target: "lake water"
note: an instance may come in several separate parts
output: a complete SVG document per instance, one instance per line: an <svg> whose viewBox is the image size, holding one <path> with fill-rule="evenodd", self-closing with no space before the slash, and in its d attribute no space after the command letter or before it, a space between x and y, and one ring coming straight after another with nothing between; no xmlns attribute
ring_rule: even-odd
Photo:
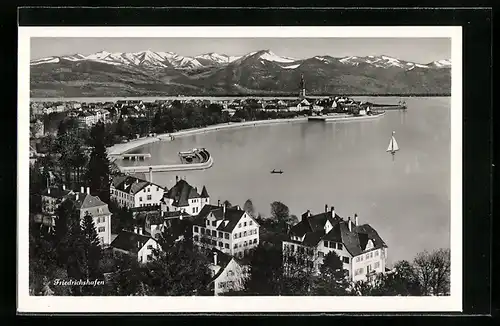
<svg viewBox="0 0 500 326"><path fill-rule="evenodd" d="M450 246L450 97L433 97L429 98L404 98L409 108L406 112L388 110L384 117L369 121L324 123L318 122L295 123L224 130L179 138L171 142L156 142L137 149L136 152L149 152L153 156L148 162L155 164L177 161L177 152L197 147L206 147L214 157L214 166L207 170L171 173L154 173L154 183L169 187L174 184L176 175L185 177L188 182L199 189L205 184L214 204L219 199L243 206L246 199L251 198L257 211L269 216L271 201L281 201L289 207L292 214L299 216L309 209L314 213L323 212L325 204L334 206L337 213L344 217L358 214L360 223L369 223L376 229L389 246L389 258L391 262L403 259L411 260L420 251ZM393 129L400 148L394 159L386 151ZM372 101L376 103L397 103L401 98L370 98L356 97L356 99ZM285 171L282 175L268 173L274 169ZM123 161L124 166L142 163Z"/></svg>

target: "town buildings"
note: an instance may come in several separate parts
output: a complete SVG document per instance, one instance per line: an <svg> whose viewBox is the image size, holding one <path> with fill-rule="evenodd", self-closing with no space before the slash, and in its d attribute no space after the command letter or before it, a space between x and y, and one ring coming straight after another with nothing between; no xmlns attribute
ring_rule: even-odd
<svg viewBox="0 0 500 326"><path fill-rule="evenodd" d="M99 197L90 195L90 189L88 186L85 193L83 186L79 192L74 192L69 195L68 198L74 201L82 221L87 214L92 216L99 240L102 246L108 246L111 241L111 213L107 204L102 201Z"/></svg>
<svg viewBox="0 0 500 326"><path fill-rule="evenodd" d="M121 207L135 208L149 206L159 206L162 199L167 189L161 186L148 181L131 176L118 176L113 179L110 188L110 198L114 201Z"/></svg>
<svg viewBox="0 0 500 326"><path fill-rule="evenodd" d="M212 254L213 260L209 267L212 277L211 283L215 296L231 291L242 291L245 287L245 283L249 275L249 266L239 259L229 255L215 248L209 252Z"/></svg>
<svg viewBox="0 0 500 326"><path fill-rule="evenodd" d="M349 279L353 281L366 280L377 273L385 273L387 258L387 246L376 231L368 224L360 225L356 214L353 220L349 217L346 221L337 215L333 207L329 211L325 205L325 212L320 214L312 215L309 211L302 215L302 220L291 228L288 234L288 239L283 241L284 266L286 271L291 265L308 268L317 274L324 258L331 251L335 252L342 262Z"/></svg>
<svg viewBox="0 0 500 326"><path fill-rule="evenodd" d="M48 187L42 191L41 196L42 212L47 215L52 215L56 214L56 211L60 204L69 197L69 195L74 193L73 191L68 189L63 185L62 187Z"/></svg>
<svg viewBox="0 0 500 326"><path fill-rule="evenodd" d="M161 210L165 212L180 211L191 215L195 215L201 212L202 208L206 205L210 204L210 198L207 190L204 185L200 193L197 188L190 185L185 179L181 179L176 175L176 183L170 190L166 190L161 200Z"/></svg>
<svg viewBox="0 0 500 326"><path fill-rule="evenodd" d="M113 251L126 254L136 258L139 263L146 263L152 261L154 258L154 250L161 250L161 247L157 241L151 236L143 234L143 230L139 227L135 227L133 232L131 231L122 230L113 241L110 246L113 250Z"/></svg>
<svg viewBox="0 0 500 326"><path fill-rule="evenodd" d="M193 243L198 246L211 249L215 248L227 254L241 258L248 254L250 250L256 248L259 243L259 230L260 226L253 217L244 211L238 208L228 208L224 205L219 206L209 205L205 205L200 212L194 219L193 224Z"/></svg>
<svg viewBox="0 0 500 326"><path fill-rule="evenodd" d="M77 114L77 120L79 124L83 127L90 127L98 123L99 122L108 123L110 118L110 113L108 110L104 109L95 109L91 110L83 110Z"/></svg>

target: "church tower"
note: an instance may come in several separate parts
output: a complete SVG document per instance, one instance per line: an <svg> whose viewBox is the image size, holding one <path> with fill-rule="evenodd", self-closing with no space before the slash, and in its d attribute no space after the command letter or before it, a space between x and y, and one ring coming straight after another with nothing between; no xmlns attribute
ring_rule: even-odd
<svg viewBox="0 0 500 326"><path fill-rule="evenodd" d="M305 98L306 94L305 85L304 77L303 74L301 74L300 89L299 97L301 98Z"/></svg>

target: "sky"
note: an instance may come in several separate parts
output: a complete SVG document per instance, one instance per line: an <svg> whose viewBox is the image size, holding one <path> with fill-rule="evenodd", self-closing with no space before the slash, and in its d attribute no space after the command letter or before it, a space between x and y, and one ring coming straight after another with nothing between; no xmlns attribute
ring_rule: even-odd
<svg viewBox="0 0 500 326"><path fill-rule="evenodd" d="M212 52L237 56L260 50L270 50L278 55L298 59L302 59L320 55L329 55L334 57L380 55L385 55L404 60L420 63L427 63L438 60L451 58L451 38L445 38L146 38L108 37L104 38L86 37L74 37L70 38L62 37L31 38L31 60L52 56L70 55L78 53L87 55L101 51L116 52L137 52L146 50L172 52L185 56L192 56Z"/></svg>

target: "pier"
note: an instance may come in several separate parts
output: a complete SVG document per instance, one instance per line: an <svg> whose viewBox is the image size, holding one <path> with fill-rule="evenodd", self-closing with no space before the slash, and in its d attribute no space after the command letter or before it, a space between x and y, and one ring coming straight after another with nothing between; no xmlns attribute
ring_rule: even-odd
<svg viewBox="0 0 500 326"><path fill-rule="evenodd" d="M213 164L213 158L210 156L207 161L202 163L182 164L158 165L141 166L137 166L119 167L120 171L124 173L143 173L151 171L152 172L167 172L180 171L197 170L201 170L210 168Z"/></svg>
<svg viewBox="0 0 500 326"><path fill-rule="evenodd" d="M133 154L125 154L109 155L115 158L118 158L126 160L144 160L147 158L151 158L151 154L149 153L137 153Z"/></svg>

